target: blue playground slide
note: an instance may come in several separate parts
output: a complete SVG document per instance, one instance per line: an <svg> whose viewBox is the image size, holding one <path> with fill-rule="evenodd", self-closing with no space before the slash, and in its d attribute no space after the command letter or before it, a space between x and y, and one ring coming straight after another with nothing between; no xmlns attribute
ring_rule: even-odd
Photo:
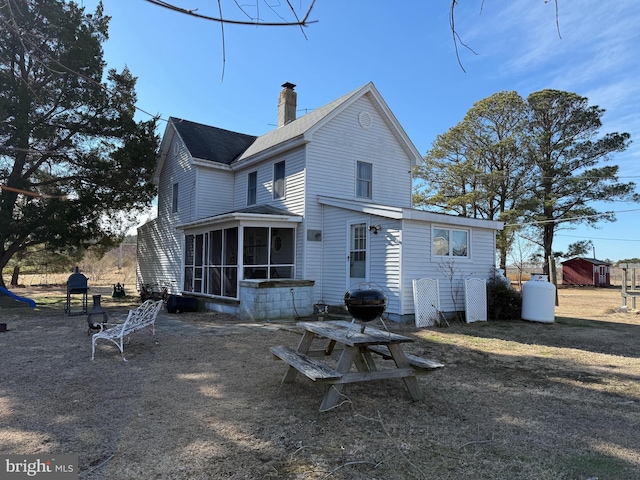
<svg viewBox="0 0 640 480"><path fill-rule="evenodd" d="M10 291L2 287L0 287L0 293L8 296L18 301L28 303L31 308L35 308L36 304L34 300L24 297L16 295Z"/></svg>

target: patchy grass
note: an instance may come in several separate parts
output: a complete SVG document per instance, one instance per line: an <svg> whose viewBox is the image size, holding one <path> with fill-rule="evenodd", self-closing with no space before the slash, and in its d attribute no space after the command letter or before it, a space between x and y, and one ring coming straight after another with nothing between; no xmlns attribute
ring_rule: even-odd
<svg viewBox="0 0 640 480"><path fill-rule="evenodd" d="M90 344L84 316L64 316L64 295L61 291L26 289L38 302L38 309L0 303L0 314L10 330L0 335L0 453L63 453L80 455L80 479L128 480L132 478L177 479L227 478L232 479L475 479L574 480L598 479L637 480L640 469L640 317L636 312L616 313L620 291L591 289L560 289L556 323L546 324L518 320L470 324L452 323L451 328L418 328L387 323L391 329L416 339L407 349L416 354L442 361L447 367L429 376L418 377L425 398L413 404L399 379L345 387L342 406L324 414L317 411L326 388L300 377L293 384L280 384L285 365L273 359L268 347L281 343L296 347L299 337L291 321L252 326L229 316L205 313L162 316L158 322L158 344L145 331L135 335L125 349L129 362L122 362L117 349L106 344L99 346L95 362L90 361ZM103 293L102 305L115 317L138 299L111 300L109 287L92 288L92 293Z"/></svg>

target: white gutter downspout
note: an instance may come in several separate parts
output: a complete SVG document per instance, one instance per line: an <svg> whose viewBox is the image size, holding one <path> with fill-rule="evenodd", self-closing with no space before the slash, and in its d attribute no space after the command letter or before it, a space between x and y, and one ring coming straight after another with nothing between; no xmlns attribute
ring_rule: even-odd
<svg viewBox="0 0 640 480"><path fill-rule="evenodd" d="M325 247L324 240L324 212L325 206L321 203L321 279L320 277L321 283L321 293L320 291L321 296L320 300L324 303L324 245Z"/></svg>

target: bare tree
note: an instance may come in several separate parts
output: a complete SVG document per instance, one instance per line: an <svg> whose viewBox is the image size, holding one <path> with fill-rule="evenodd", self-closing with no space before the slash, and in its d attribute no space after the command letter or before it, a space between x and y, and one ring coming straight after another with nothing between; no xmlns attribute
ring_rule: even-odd
<svg viewBox="0 0 640 480"><path fill-rule="evenodd" d="M227 8L223 9L222 0L217 0L218 16L206 15L199 13L199 9L186 9L164 0L145 0L150 3L173 11L200 19L220 23L224 42L224 24L263 26L299 26L306 39L303 28L318 21L309 19L315 4L315 0L311 0L306 7L294 7L290 0L285 0L285 4L273 5L266 1L262 2L258 0L251 4L239 4L238 0L233 0L237 12L243 16L239 19L226 16ZM460 58L459 45L477 55L477 54L469 45L464 42L456 27L456 11L458 7L458 0L450 0L449 7L449 23L458 62L461 69L465 71ZM558 35L561 39L559 23L559 0L542 0L546 3L553 3L555 7L555 18ZM262 18L262 14L265 10L277 16L280 21L272 21ZM480 0L479 4L481 13L486 0ZM280 10L287 10L286 14Z"/></svg>
<svg viewBox="0 0 640 480"><path fill-rule="evenodd" d="M539 247L536 243L524 237L517 235L509 251L510 264L517 270L517 277L518 285L521 289L522 285L523 275L524 271L532 266L531 260L536 251Z"/></svg>

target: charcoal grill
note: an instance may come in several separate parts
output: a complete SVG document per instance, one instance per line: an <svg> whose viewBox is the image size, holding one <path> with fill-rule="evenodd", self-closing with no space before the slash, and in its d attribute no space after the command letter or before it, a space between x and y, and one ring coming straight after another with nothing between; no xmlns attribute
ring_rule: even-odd
<svg viewBox="0 0 640 480"><path fill-rule="evenodd" d="M67 294L65 312L68 315L83 315L88 313L88 281L87 277L80 273L78 268L76 265L74 272L68 277L67 284ZM71 307L71 295L81 295L81 310L76 312L72 312Z"/></svg>
<svg viewBox="0 0 640 480"><path fill-rule="evenodd" d="M364 288L355 288L347 291L344 296L344 303L349 313L353 319L352 324L356 321L365 323L370 322L380 317L386 309L386 296L383 291L374 289ZM361 332L364 332L365 325L361 325Z"/></svg>

